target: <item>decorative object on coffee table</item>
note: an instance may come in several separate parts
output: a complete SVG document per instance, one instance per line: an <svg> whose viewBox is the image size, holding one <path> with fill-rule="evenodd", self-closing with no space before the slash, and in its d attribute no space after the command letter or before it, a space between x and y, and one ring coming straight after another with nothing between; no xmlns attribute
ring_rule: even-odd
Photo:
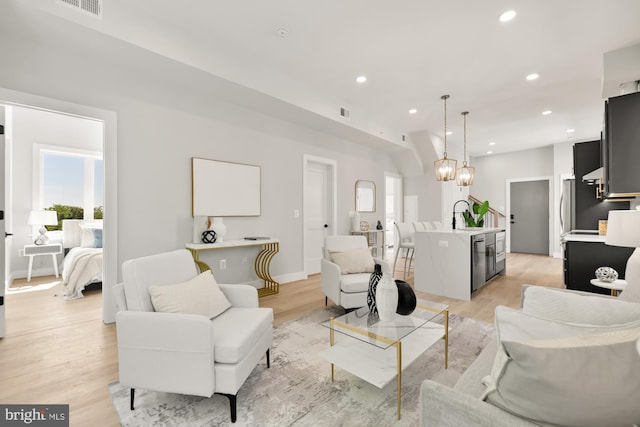
<svg viewBox="0 0 640 427"><path fill-rule="evenodd" d="M382 269L380 264L375 264L374 268L374 272L371 274L369 284L367 298L367 305L369 309L370 313L377 313L376 298L376 289L379 282L383 276Z"/></svg>
<svg viewBox="0 0 640 427"><path fill-rule="evenodd" d="M397 288L398 294L398 301L396 311L397 314L404 315L409 315L414 311L416 307L417 301L415 293L411 287L408 283L402 280L395 280Z"/></svg>
<svg viewBox="0 0 640 427"><path fill-rule="evenodd" d="M211 244L216 242L217 236L215 231L211 229L209 229L204 231L201 235L201 239L203 243L207 244Z"/></svg>
<svg viewBox="0 0 640 427"><path fill-rule="evenodd" d="M618 274L616 270L610 267L604 266L598 268L595 272L596 277L603 282L611 283L618 279Z"/></svg>
<svg viewBox="0 0 640 427"><path fill-rule="evenodd" d="M381 321L392 321L395 317L398 301L398 288L390 275L384 275L378 284L376 291L376 304L379 316Z"/></svg>
<svg viewBox="0 0 640 427"><path fill-rule="evenodd" d="M368 231L369 229L369 224L368 222L363 220L364 221L360 221L360 231Z"/></svg>

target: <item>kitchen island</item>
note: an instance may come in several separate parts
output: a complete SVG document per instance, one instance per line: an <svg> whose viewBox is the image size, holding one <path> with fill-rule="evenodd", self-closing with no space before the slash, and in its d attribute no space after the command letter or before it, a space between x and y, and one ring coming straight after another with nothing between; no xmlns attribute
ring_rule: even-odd
<svg viewBox="0 0 640 427"><path fill-rule="evenodd" d="M498 228L466 228L460 229L419 231L415 232L415 274L414 285L415 289L432 294L469 301L473 291L478 289L498 274L505 274L504 229Z"/></svg>

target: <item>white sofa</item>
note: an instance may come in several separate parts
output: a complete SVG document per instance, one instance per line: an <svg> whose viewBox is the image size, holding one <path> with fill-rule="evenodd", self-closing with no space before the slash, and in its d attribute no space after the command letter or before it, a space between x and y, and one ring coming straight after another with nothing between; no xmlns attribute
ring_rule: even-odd
<svg viewBox="0 0 640 427"><path fill-rule="evenodd" d="M246 285L217 285L232 306L212 319L199 314L155 312L148 289L152 285L168 285L186 282L199 275L191 254L185 249L126 261L122 266L124 283L115 286L116 299L119 310L116 316L120 384L131 388L131 409L134 409L135 387L157 391L210 397L215 393L229 397L232 423L236 421L236 394L259 361L266 355L266 362L269 367L269 351L272 341L273 309L259 307L256 288Z"/></svg>
<svg viewBox="0 0 640 427"><path fill-rule="evenodd" d="M327 298L331 299L334 303L346 309L367 306L367 296L369 283L374 263L381 265L383 274L392 275L390 264L379 258L371 257L366 237L358 235L326 236L321 263L321 288L326 297L325 304L327 304ZM332 258L332 253L354 251L366 252L371 260L371 271L366 272L346 273Z"/></svg>
<svg viewBox="0 0 640 427"><path fill-rule="evenodd" d="M486 383L496 363L496 355L501 344L497 340L487 346L459 379L453 388L448 387L427 379L421 384L420 399L420 426L441 427L476 426L487 427L506 426L515 427L526 426L573 425L565 421L551 424L521 416L515 411L509 411L482 400L487 391ZM617 301L611 297L547 288L552 296L553 292L591 297L593 301L599 300L607 305L607 310L597 314L597 308L591 312L580 309L572 314L569 306L551 307L547 312L552 316L560 316L570 320L566 324L579 325L586 321L593 323L602 322L617 329L617 322L630 321L624 324L637 332L640 321L640 302ZM598 388L594 392L594 398L575 403L586 413L590 411L629 411L629 407L622 408L630 400L637 403L637 397L626 396L622 398L605 397L606 390ZM610 385L614 388L637 390L640 385L640 372L636 372L635 367L640 365L640 355L635 359L627 350L624 361L612 359L599 366L605 367L628 364L631 370L624 380ZM586 388L593 386L592 379L604 374L604 369L596 369L596 372L589 372L588 366L582 366L580 361L572 359L581 373L574 381L573 387L578 387L583 383L587 384ZM622 424L608 421L598 425L624 425L629 427L635 423L640 426L640 405L632 407L632 422ZM533 398L537 390L524 380L519 387ZM626 319L609 309L616 305L625 304ZM556 390L563 398L571 394L560 388ZM523 306L526 303L527 284L523 288ZM570 418L577 412L563 414ZM540 413L544 412L549 408L541 408ZM613 355L623 354L614 350ZM541 374L533 371L533 377ZM627 362L629 356L632 361Z"/></svg>

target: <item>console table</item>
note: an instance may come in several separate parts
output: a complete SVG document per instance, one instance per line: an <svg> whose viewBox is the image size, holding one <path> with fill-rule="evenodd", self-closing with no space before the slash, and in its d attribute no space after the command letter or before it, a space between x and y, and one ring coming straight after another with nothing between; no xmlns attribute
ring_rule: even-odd
<svg viewBox="0 0 640 427"><path fill-rule="evenodd" d="M264 281L264 287L257 290L260 297L279 293L279 283L274 280L270 274L270 264L272 259L279 251L279 240L275 239L242 240L232 240L219 243L206 244L200 243L187 243L185 246L191 253L197 265L199 266L201 271L211 270L210 266L199 259L201 251L257 246L262 246L262 250L257 254L254 264L254 268L257 276Z"/></svg>

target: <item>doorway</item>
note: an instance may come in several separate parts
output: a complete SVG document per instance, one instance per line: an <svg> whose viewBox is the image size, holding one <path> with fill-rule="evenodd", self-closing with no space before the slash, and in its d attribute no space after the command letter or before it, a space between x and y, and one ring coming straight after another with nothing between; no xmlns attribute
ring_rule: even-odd
<svg viewBox="0 0 640 427"><path fill-rule="evenodd" d="M336 174L337 164L335 160L306 155L303 159L303 227L304 269L305 275L318 274L320 270L324 242L326 235L336 235L337 208L337 181Z"/></svg>
<svg viewBox="0 0 640 427"><path fill-rule="evenodd" d="M509 237L507 250L511 252L548 255L552 254L552 230L550 225L551 187L551 177L520 180L507 180L507 203L508 215L507 230Z"/></svg>
<svg viewBox="0 0 640 427"><path fill-rule="evenodd" d="M385 237L387 256L389 259L394 255L396 236L396 229L394 224L403 220L403 195L402 178L399 174L385 173Z"/></svg>
<svg viewBox="0 0 640 427"><path fill-rule="evenodd" d="M0 103L4 105L27 107L37 110L54 112L62 114L101 121L104 125L102 148L104 156L103 186L104 190L104 211L105 215L103 240L104 260L102 287L102 319L105 324L115 322L116 305L110 289L116 284L118 267L117 236L117 120L116 113L91 107L26 93L8 90L0 88ZM7 187L9 191L7 198L9 204L12 199L11 188L9 184L12 178L12 170L17 170L9 165L6 170L1 171L7 180ZM14 231L11 216L12 206L6 204L5 219L8 232ZM6 243L10 247L12 247L8 239ZM10 140L4 142L10 145ZM10 146L6 149L10 152Z"/></svg>

